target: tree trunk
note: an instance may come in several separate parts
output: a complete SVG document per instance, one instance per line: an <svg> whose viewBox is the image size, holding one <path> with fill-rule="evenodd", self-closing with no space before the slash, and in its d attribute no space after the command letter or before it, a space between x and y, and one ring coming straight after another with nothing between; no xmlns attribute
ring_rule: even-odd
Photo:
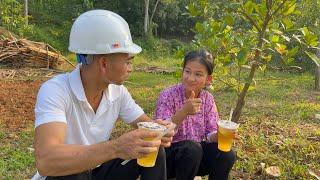
<svg viewBox="0 0 320 180"><path fill-rule="evenodd" d="M153 29L152 24L153 18L157 8L158 4L160 0L157 0L154 7L151 15L149 21L149 31L148 29L149 34L152 34L152 27Z"/></svg>
<svg viewBox="0 0 320 180"><path fill-rule="evenodd" d="M315 89L316 91L320 91L320 66L316 66L315 73ZM318 48L317 52L317 56L320 60L320 51ZM320 41L318 47L320 48Z"/></svg>
<svg viewBox="0 0 320 180"><path fill-rule="evenodd" d="M148 13L149 9L149 0L145 0L145 10L144 25L144 32L146 36L148 33L149 19L149 11Z"/></svg>
<svg viewBox="0 0 320 180"><path fill-rule="evenodd" d="M263 43L263 41L268 24L271 18L271 1L266 1L266 5L267 9L266 16L262 27L259 31L257 39L258 39L257 46L256 45L257 49L255 51L254 58L254 62L252 63L250 72L246 82L238 98L237 102L236 107L232 114L232 121L237 122L239 121L241 113L245 103L245 97L252 82L255 72L259 65L256 63L259 61L261 54L260 49L262 49Z"/></svg>
<svg viewBox="0 0 320 180"><path fill-rule="evenodd" d="M28 0L23 1L26 3L24 3L25 7L24 10L25 8L25 14L24 12L25 19L26 23L25 21L26 25L28 25Z"/></svg>

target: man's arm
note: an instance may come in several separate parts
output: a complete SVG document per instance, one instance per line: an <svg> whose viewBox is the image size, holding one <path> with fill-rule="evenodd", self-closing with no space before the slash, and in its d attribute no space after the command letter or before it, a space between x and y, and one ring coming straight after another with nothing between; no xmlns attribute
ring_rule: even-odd
<svg viewBox="0 0 320 180"><path fill-rule="evenodd" d="M48 123L38 126L35 131L35 150L36 166L41 176L60 176L78 173L94 168L98 165L116 158L131 159L143 156L150 152L155 151L160 144L160 141L151 141L153 142L144 141L143 138L148 137L155 137L159 134L142 130L136 130L125 134L114 140L92 145L77 145L65 144L64 142L66 131L66 124L61 122L51 122L53 123Z"/></svg>

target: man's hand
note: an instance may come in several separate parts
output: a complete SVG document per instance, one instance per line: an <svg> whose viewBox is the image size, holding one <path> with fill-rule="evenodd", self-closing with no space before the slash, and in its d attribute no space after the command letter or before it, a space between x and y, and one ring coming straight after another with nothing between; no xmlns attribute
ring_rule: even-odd
<svg viewBox="0 0 320 180"><path fill-rule="evenodd" d="M147 130L142 129L138 129L129 132L121 136L115 140L114 141L116 150L117 157L124 159L134 159L142 157L146 155L151 152L157 151L161 143L161 141L159 140L147 141L143 139L153 139L157 137L160 133L156 132L152 132Z"/></svg>
<svg viewBox="0 0 320 180"><path fill-rule="evenodd" d="M190 115L196 114L196 113L200 111L201 103L202 103L200 98L195 98L195 93L196 92L192 91L190 96L186 101L182 108L182 110L185 114Z"/></svg>
<svg viewBox="0 0 320 180"><path fill-rule="evenodd" d="M161 138L161 145L165 147L167 147L171 146L171 144L174 134L175 134L174 129L172 130L166 134ZM169 128L175 124L173 123L168 121L160 120L162 119L158 119L154 121L158 122L156 123L166 126L168 128Z"/></svg>

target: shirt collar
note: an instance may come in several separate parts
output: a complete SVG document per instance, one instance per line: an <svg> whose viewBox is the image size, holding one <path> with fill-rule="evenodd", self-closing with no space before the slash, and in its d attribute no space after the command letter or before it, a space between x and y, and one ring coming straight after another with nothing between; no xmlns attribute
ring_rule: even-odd
<svg viewBox="0 0 320 180"><path fill-rule="evenodd" d="M78 64L74 70L69 74L69 82L73 93L77 98L78 100L83 101L87 101L87 98L86 98L83 86L81 79L80 70L81 64ZM120 95L120 89L122 85L119 85L109 84L108 88L104 91L104 94L107 100L111 101L111 102L117 99Z"/></svg>
<svg viewBox="0 0 320 180"><path fill-rule="evenodd" d="M77 98L78 100L83 101L87 101L84 91L84 89L82 83L80 74L80 70L81 64L78 64L74 70L69 74L69 81L71 88L71 89L73 93Z"/></svg>
<svg viewBox="0 0 320 180"><path fill-rule="evenodd" d="M105 93L107 99L112 102L113 101L115 101L118 97L119 99L121 91L121 87L124 85L121 85L109 84L108 88L106 89L104 93Z"/></svg>

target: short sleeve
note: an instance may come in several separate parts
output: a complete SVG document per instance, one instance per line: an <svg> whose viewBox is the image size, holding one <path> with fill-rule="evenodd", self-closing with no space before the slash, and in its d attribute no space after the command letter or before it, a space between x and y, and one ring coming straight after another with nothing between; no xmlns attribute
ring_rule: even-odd
<svg viewBox="0 0 320 180"><path fill-rule="evenodd" d="M51 122L62 122L67 123L66 120L66 102L67 98L65 97L67 93L64 92L63 88L54 82L52 82L48 81L42 85L38 93L35 108L35 127L39 126L39 125Z"/></svg>
<svg viewBox="0 0 320 180"><path fill-rule="evenodd" d="M141 107L137 104L135 102L132 97L128 91L126 87L122 86L121 93L121 101L120 114L120 118L126 122L126 123L130 123L134 121L139 117L144 114L144 112Z"/></svg>
<svg viewBox="0 0 320 180"><path fill-rule="evenodd" d="M217 131L217 122L219 118L218 112L217 109L213 96L210 94L208 94L208 97L206 99L205 119L206 123L206 128L205 133L206 135L212 132Z"/></svg>
<svg viewBox="0 0 320 180"><path fill-rule="evenodd" d="M161 92L157 101L156 106L155 119L163 119L163 120L171 118L174 115L175 111L173 103L172 98L170 98L170 93L166 91L162 91L164 92Z"/></svg>

